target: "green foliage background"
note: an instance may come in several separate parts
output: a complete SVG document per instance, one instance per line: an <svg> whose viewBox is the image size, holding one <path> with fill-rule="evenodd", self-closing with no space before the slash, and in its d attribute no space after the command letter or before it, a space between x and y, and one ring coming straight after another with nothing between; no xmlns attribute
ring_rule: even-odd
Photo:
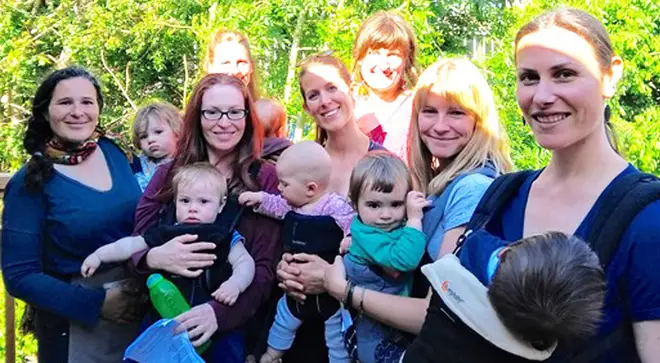
<svg viewBox="0 0 660 363"><path fill-rule="evenodd" d="M0 171L16 171L28 157L22 151L22 136L29 113L31 99L40 81L53 69L75 64L88 68L100 78L104 87L107 105L102 117L102 125L124 134L129 128L136 107L149 99L161 98L181 107L200 73L200 65L209 36L218 28L239 29L248 35L257 60L262 88L267 95L285 101L292 128L303 114L297 83L294 79L289 98L285 100L290 51L298 22L302 18L298 45L301 50L297 60L317 51L332 49L350 66L352 42L362 21L377 10L396 9L414 26L419 46L418 62L423 69L439 57L458 54L473 56L485 72L498 100L499 111L512 143L512 156L518 168L537 168L545 164L549 155L537 146L528 128L522 124L515 98L515 78L512 43L516 31L524 23L544 10L562 6L571 6L587 10L603 21L608 29L616 51L625 60L625 75L611 104L615 123L627 158L642 170L660 174L660 9L658 0L552 0L522 1L526 6L513 6L508 0L372 0L0 0ZM19 354L21 360L34 353L34 342L19 337ZM478 56L470 50L475 37L484 42L488 51L485 56ZM303 138L313 137L310 120L303 118ZM0 336L0 359L4 354L4 337Z"/></svg>

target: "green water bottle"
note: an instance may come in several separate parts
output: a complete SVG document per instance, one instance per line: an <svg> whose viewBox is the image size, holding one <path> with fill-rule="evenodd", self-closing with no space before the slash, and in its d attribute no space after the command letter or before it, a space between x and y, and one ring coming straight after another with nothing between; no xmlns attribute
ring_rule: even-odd
<svg viewBox="0 0 660 363"><path fill-rule="evenodd" d="M191 309L190 306L176 286L170 281L164 278L161 274L156 273L149 276L146 283L149 291L151 302L162 318L172 319ZM200 354L204 353L210 345L211 341L209 340L201 346L195 349Z"/></svg>

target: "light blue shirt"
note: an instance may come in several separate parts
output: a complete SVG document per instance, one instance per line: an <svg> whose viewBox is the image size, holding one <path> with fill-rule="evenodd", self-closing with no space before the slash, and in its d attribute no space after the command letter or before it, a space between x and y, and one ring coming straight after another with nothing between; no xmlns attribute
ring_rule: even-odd
<svg viewBox="0 0 660 363"><path fill-rule="evenodd" d="M450 183L440 195L436 196L431 196L427 199L432 203L432 208L425 212L423 222L423 230L427 237L427 252L433 260L437 259L444 236L447 231L459 227L468 223L481 198L494 179L480 173L473 173L456 179Z"/></svg>

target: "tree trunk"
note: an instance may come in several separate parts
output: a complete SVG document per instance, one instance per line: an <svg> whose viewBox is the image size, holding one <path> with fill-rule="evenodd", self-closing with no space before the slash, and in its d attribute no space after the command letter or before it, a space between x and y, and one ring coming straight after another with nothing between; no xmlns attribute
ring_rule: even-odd
<svg viewBox="0 0 660 363"><path fill-rule="evenodd" d="M284 104L288 103L291 96L295 74L298 55L299 49L299 44L306 15L304 7L300 9L298 17L295 30L294 31L291 48L289 56L289 62L287 76L285 85L284 96Z"/></svg>
<svg viewBox="0 0 660 363"><path fill-rule="evenodd" d="M289 56L289 62L284 94L284 104L287 105L291 97L297 62L299 49L299 45L306 14L304 7L300 9L296 25L293 36L291 48ZM303 135L304 120L302 115L297 115L296 122L294 128L294 142L297 142L301 140Z"/></svg>

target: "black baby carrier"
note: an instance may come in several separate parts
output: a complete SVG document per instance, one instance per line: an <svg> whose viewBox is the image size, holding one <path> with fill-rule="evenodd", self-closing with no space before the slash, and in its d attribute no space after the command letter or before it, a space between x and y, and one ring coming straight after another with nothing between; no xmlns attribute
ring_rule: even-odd
<svg viewBox="0 0 660 363"><path fill-rule="evenodd" d="M300 214L292 211L285 214L282 236L284 251L292 254L301 253L315 254L331 264L339 251L339 246L343 237L343 232L331 216L313 216ZM318 320L325 321L339 309L339 302L326 293L314 295L308 295L305 304L287 296L287 305L292 314L300 320Z"/></svg>
<svg viewBox="0 0 660 363"><path fill-rule="evenodd" d="M505 363L532 362L532 361L510 353L499 348L469 327L449 308L434 288L425 322L419 335L408 349L403 358L402 362L426 362L475 363L482 362ZM604 202L597 213L592 227L587 236L586 241L597 254L605 270L617 249L622 236L632 221L643 208L660 198L660 180L651 174L634 173L616 179L604 197ZM621 292L618 298L623 309L624 317L617 329L607 336L589 344L570 344L576 342L560 342L554 354L544 362L569 362L576 363L597 362L626 346L634 346L631 316L625 296ZM502 176L496 179L488 189L478 205L465 231L458 241L454 253L458 254L466 239L486 226L493 215L497 215L532 172L524 171ZM450 288L441 284L441 289ZM639 362L638 358L630 362ZM621 287L624 281L618 282Z"/></svg>
<svg viewBox="0 0 660 363"><path fill-rule="evenodd" d="M189 278L172 274L166 271L161 272L165 278L174 283L192 307L212 300L211 294L225 281L231 277L232 268L228 261L230 246L233 237L233 233L244 211L244 207L239 204L236 198L230 197L227 201L222 211L213 224L183 224L175 225L175 208L174 203L170 203L161 211L160 220L160 225L151 228L144 234L145 242L151 247L160 246L175 237L185 234L193 234L198 235L197 241L211 242L216 245L215 249L204 252L216 254L216 261L212 266L205 268L202 274L195 278Z"/></svg>

